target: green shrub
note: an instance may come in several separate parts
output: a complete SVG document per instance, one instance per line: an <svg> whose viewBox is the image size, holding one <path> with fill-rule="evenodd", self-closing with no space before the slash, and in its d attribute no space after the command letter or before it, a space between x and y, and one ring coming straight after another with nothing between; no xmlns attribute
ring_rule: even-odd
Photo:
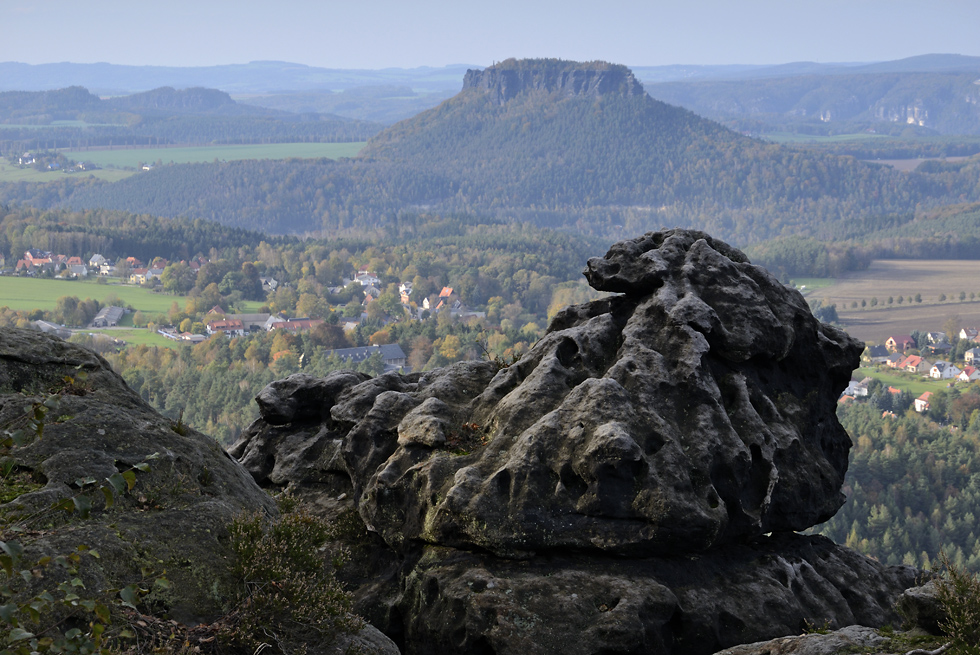
<svg viewBox="0 0 980 655"><path fill-rule="evenodd" d="M234 624L224 635L228 641L252 649L274 647L281 652L304 651L306 643L331 644L339 634L358 632L365 623L352 612L352 598L335 576L336 570L345 562L346 552L328 547L334 533L331 526L302 507L295 507L273 521L258 513L241 516L231 526L232 547L237 557L233 570L242 580L244 591Z"/></svg>
<svg viewBox="0 0 980 655"><path fill-rule="evenodd" d="M980 655L980 581L976 574L969 573L951 564L943 551L940 555L942 576L938 581L938 596L947 618L939 624L952 643L952 649L948 652L966 655Z"/></svg>

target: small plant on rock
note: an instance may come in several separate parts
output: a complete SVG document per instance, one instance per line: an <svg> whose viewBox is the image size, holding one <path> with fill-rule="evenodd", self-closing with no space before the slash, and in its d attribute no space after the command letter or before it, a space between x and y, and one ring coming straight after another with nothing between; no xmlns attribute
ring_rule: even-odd
<svg viewBox="0 0 980 655"><path fill-rule="evenodd" d="M952 648L949 652L967 655L980 655L980 580L977 576L960 569L950 562L945 552L940 552L940 560L942 576L938 581L938 597L946 615L946 619L940 622L940 627L950 640Z"/></svg>
<svg viewBox="0 0 980 655"><path fill-rule="evenodd" d="M272 647L282 653L302 652L306 643L330 644L340 634L358 632L365 623L352 612L352 598L335 576L336 569L346 561L345 552L328 548L327 544L334 538L331 526L302 507L296 507L273 521L258 513L239 517L231 527L232 546L237 558L234 571L242 579L245 590L231 629L223 636L230 642L256 651Z"/></svg>

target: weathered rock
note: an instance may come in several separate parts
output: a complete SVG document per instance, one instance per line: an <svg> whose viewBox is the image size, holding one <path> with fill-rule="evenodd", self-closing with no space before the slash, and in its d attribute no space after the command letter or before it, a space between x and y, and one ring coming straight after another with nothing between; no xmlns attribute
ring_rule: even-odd
<svg viewBox="0 0 980 655"><path fill-rule="evenodd" d="M604 259L590 259L587 275L595 287L625 294L560 312L544 337L518 363L497 373L482 389L473 383L482 376L460 366L424 376L400 389L399 401L381 394L366 413L360 386L350 387L330 412L333 422L350 424L344 449L363 518L397 548L407 541L486 549L507 557L562 547L634 556L699 551L773 531L805 529L832 516L844 500L840 490L851 442L834 416L835 400L857 362L861 347L842 332L815 321L802 297L747 261L741 253L700 233L672 230L616 245ZM470 431L477 437L467 453L447 452L443 442L464 439ZM401 428L377 424L377 416ZM354 403L362 414L343 409ZM445 390L432 388L437 378Z"/></svg>
<svg viewBox="0 0 980 655"><path fill-rule="evenodd" d="M840 630L824 634L817 633L778 638L773 640L742 645L720 651L715 655L837 655L845 652L882 653L886 652L878 649L887 646L890 640L871 628L860 626L848 626Z"/></svg>
<svg viewBox="0 0 980 655"><path fill-rule="evenodd" d="M914 581L915 570L908 567L883 567L824 538L786 534L760 539L749 545L723 546L698 555L624 560L561 554L518 561L430 546L404 576L404 591L388 621L404 620L406 652L423 655L445 652L488 652L513 655L541 653L661 653L708 654L725 647L786 634L799 634L810 624L838 628L857 623L868 625L898 624L900 617L891 609L900 590ZM388 625L376 616L373 621L384 630L400 631L401 625ZM371 605L376 600L366 596L360 604Z"/></svg>
<svg viewBox="0 0 980 655"><path fill-rule="evenodd" d="M209 620L226 611L235 583L223 559L230 556L227 528L235 515L246 510L278 513L272 500L254 482L246 471L222 450L213 439L165 419L150 408L98 355L53 337L27 330L5 329L0 332L0 425L16 420L35 401L60 390L60 406L48 415L42 438L12 450L10 456L18 469L45 484L41 489L22 495L0 508L7 517L43 511L46 523L66 525L30 540L29 552L67 553L80 543L98 549L102 556L84 569L87 587L92 591L119 588L142 579L141 567L168 574L170 590L156 590L148 602L182 621L199 622ZM74 481L90 476L99 481L143 461L158 452L149 472L139 472L133 494L117 498L111 510L97 511L91 520L61 519L62 512L45 511L55 501L72 496L79 490Z"/></svg>
<svg viewBox="0 0 980 655"><path fill-rule="evenodd" d="M936 580L930 580L923 585L910 588L904 591L898 601L898 610L909 624L936 635L941 634L940 624L949 619L947 614L940 603L938 586Z"/></svg>
<svg viewBox="0 0 980 655"><path fill-rule="evenodd" d="M898 623L893 607L900 592L914 583L914 569L881 565L824 539L791 534L827 519L839 508L850 440L835 418L836 399L857 363L862 346L840 331L814 320L803 298L729 246L697 232L674 229L615 245L604 258L590 260L586 276L596 288L620 294L566 309L555 317L546 335L517 363L503 369L490 362L469 362L410 376L390 374L355 384L341 384L344 374L329 375L318 387L339 389L332 397L318 396L319 420L309 415L277 428L281 411L255 421L234 449L261 482L309 488L345 468L359 516L402 561L378 555L377 578L356 590L357 608L409 653L463 652L484 653L710 653L727 646L800 632L808 620L836 627Z"/></svg>
<svg viewBox="0 0 980 655"><path fill-rule="evenodd" d="M645 93L643 87L625 66L596 62L585 64L552 60L515 60L511 59L481 70L468 70L463 80L463 92L476 91L484 93L496 104L502 105L521 94L535 91L567 97L580 96L596 98L609 95L620 96L641 96Z"/></svg>

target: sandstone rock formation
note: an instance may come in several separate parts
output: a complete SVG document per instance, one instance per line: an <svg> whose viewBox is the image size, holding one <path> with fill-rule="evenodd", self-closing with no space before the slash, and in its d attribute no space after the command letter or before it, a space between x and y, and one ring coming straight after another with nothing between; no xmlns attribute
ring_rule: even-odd
<svg viewBox="0 0 980 655"><path fill-rule="evenodd" d="M893 599L914 581L911 568L884 568L820 538L790 535L827 519L839 508L850 440L835 418L836 399L858 362L861 346L841 331L814 320L804 300L733 248L702 233L674 229L619 243L603 258L590 259L585 275L594 288L618 294L558 313L545 336L518 362L504 369L492 362L467 362L424 373L388 374L369 380L348 371L317 380L299 375L271 384L260 396L262 415L231 451L262 484L321 485L335 499L348 487L363 523L400 557L401 569L360 594L376 625L403 640L406 652L560 652L575 653L664 652L711 653L718 648L798 631L806 618L838 624L894 622Z"/></svg>
<svg viewBox="0 0 980 655"><path fill-rule="evenodd" d="M0 506L5 529L17 517L39 513L44 529L36 534L4 535L26 543L28 556L70 554L80 543L98 550L100 558L86 558L79 574L90 594L145 581L145 576L166 572L169 588L155 587L140 607L191 625L210 622L230 610L239 587L230 570L229 527L234 517L244 511L278 515L274 501L212 438L176 424L154 412L97 354L47 335L28 330L0 329L0 425L6 430L24 426L25 411L50 394L59 394L59 405L46 418L42 436L5 454L12 471L0 481L5 498L17 494L13 486L29 476L38 488L22 494ZM54 502L78 494L77 479L91 477L99 481L157 454L148 471L138 471L134 493L116 496L110 509L96 501L91 519L48 510ZM365 646L388 645L376 652L398 652L390 641L369 627L353 640Z"/></svg>
<svg viewBox="0 0 980 655"><path fill-rule="evenodd" d="M627 67L603 62L580 63L576 62L564 62L552 59L518 60L510 59L481 70L468 70L463 80L463 90L474 89L488 94L496 104L502 105L521 93L535 91L557 94L562 97L580 96L597 97L608 95L639 96L645 93L642 86Z"/></svg>

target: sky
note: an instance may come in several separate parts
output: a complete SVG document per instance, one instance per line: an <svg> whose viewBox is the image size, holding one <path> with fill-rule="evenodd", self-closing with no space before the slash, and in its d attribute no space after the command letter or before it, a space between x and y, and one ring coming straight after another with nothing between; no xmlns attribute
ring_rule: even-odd
<svg viewBox="0 0 980 655"><path fill-rule="evenodd" d="M598 59L634 66L685 64L775 64L796 61L841 62L882 61L929 53L949 53L980 56L980 3L975 0L603 0L495 0L481 4L464 0L325 0L300 2L289 0L171 0L152 2L127 0L0 0L0 23L5 37L0 40L0 60L35 64L61 62L183 66L204 66L274 59L327 68L407 68L461 64L482 66L511 57L553 57L581 61Z"/></svg>

